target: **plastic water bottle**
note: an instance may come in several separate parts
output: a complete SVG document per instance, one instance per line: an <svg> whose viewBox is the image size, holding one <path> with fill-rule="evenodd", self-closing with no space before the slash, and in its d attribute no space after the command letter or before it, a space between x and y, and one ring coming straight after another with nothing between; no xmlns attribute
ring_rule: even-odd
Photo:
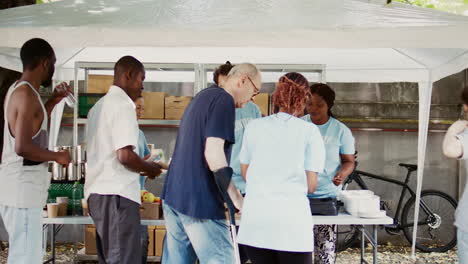
<svg viewBox="0 0 468 264"><path fill-rule="evenodd" d="M75 182L72 189L72 215L74 216L78 216L83 215L81 200L84 198L83 189L79 182Z"/></svg>

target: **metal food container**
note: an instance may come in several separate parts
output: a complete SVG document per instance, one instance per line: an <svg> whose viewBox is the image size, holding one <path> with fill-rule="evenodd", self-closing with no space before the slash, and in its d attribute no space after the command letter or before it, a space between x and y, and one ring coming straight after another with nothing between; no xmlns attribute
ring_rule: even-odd
<svg viewBox="0 0 468 264"><path fill-rule="evenodd" d="M78 181L85 177L84 176L86 172L86 153L83 149L83 145L78 145L73 148L69 146L61 146L63 147L57 146L53 148L55 152L67 150L70 155L71 160L68 166L64 167L64 166L56 162L52 162L51 170L52 174L52 179L58 181Z"/></svg>
<svg viewBox="0 0 468 264"><path fill-rule="evenodd" d="M66 174L64 173L64 169L62 165L56 162L53 162L52 165L52 179L55 180L59 181L66 180ZM54 149L55 153L56 152L62 149L58 146L55 146Z"/></svg>
<svg viewBox="0 0 468 264"><path fill-rule="evenodd" d="M73 148L69 146L64 146L60 149L66 151L69 153L71 160L67 167L64 167L65 180L74 181L76 181L75 170L75 160L73 151Z"/></svg>
<svg viewBox="0 0 468 264"><path fill-rule="evenodd" d="M76 166L76 180L81 180L83 177L84 179L85 169L86 157L86 153L83 149L83 146L81 145L76 145L74 150Z"/></svg>

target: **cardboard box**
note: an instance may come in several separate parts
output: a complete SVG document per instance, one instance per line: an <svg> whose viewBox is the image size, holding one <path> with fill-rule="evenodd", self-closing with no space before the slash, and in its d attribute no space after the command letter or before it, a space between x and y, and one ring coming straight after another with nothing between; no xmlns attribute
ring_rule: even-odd
<svg viewBox="0 0 468 264"><path fill-rule="evenodd" d="M262 116L268 116L269 114L269 107L270 97L268 93L261 93L257 95L256 95L254 99L253 100L254 103L259 107L262 114Z"/></svg>
<svg viewBox="0 0 468 264"><path fill-rule="evenodd" d="M181 119L186 108L189 104L193 97L189 96L167 96L169 97L165 97L165 119L174 120L179 120Z"/></svg>
<svg viewBox="0 0 468 264"><path fill-rule="evenodd" d="M160 207L161 207L159 203L155 203L143 202L140 207L140 218L143 219L148 219L155 220L159 219L161 215L160 212Z"/></svg>
<svg viewBox="0 0 468 264"><path fill-rule="evenodd" d="M107 93L110 87L113 83L113 76L111 75L88 75L87 93Z"/></svg>
<svg viewBox="0 0 468 264"><path fill-rule="evenodd" d="M156 226L155 233L155 256L162 256L163 245L164 239L166 233L165 226Z"/></svg>
<svg viewBox="0 0 468 264"><path fill-rule="evenodd" d="M85 254L90 255L95 255L97 254L96 241L96 230L94 225L85 225L85 244L84 242L85 248Z"/></svg>
<svg viewBox="0 0 468 264"><path fill-rule="evenodd" d="M148 247L148 256L154 256L155 254L155 230L156 226L148 226L148 238L149 242Z"/></svg>
<svg viewBox="0 0 468 264"><path fill-rule="evenodd" d="M96 230L94 225L85 225L85 254L88 255L97 255L96 240ZM148 250L148 256L154 256L155 254L155 232L156 226L148 226L148 235L149 239Z"/></svg>
<svg viewBox="0 0 468 264"><path fill-rule="evenodd" d="M165 103L165 98L168 94L161 92L144 92L142 93L144 100L144 112L142 116L142 119L164 119Z"/></svg>

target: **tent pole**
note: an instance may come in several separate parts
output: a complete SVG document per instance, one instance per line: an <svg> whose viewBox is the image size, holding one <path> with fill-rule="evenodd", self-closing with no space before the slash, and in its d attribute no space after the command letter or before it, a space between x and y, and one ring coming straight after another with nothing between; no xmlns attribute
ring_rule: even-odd
<svg viewBox="0 0 468 264"><path fill-rule="evenodd" d="M393 48L391 49L398 53L404 56L418 64L423 67L429 70L429 67L423 63L407 54L405 52L398 50L400 49Z"/></svg>
<svg viewBox="0 0 468 264"><path fill-rule="evenodd" d="M419 88L419 109L418 142L418 159L417 182L416 194L414 219L412 241L412 251L411 255L414 260L416 258L415 251L418 224L419 214L419 207L422 185L423 176L424 172L424 166L428 131L430 112L431 99L433 83L432 82L432 76L431 71L432 70L428 69L428 78L426 82L418 82Z"/></svg>
<svg viewBox="0 0 468 264"><path fill-rule="evenodd" d="M80 49L76 52L70 57L62 63L59 67L62 68L64 67L66 63L67 63L73 59L85 49L85 47L84 47Z"/></svg>

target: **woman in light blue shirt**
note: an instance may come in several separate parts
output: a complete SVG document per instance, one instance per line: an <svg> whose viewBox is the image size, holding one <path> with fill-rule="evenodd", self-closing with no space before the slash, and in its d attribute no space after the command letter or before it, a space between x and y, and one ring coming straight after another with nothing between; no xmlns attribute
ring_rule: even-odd
<svg viewBox="0 0 468 264"><path fill-rule="evenodd" d="M146 264L147 262L147 255L149 242L148 229L147 225L141 225L140 230L141 234L140 239L142 247L142 258L141 263ZM145 160L148 159L151 153L147 143L146 137L141 129L139 129L138 144L138 153L141 158ZM135 108L138 121L144 113L144 100L143 96L141 96L135 100ZM146 177L140 174L140 186L141 190L145 190L145 181Z"/></svg>
<svg viewBox="0 0 468 264"><path fill-rule="evenodd" d="M248 255L253 264L272 263L298 263L311 264L314 245L312 217L306 193L311 193L315 190L317 183L317 173L323 170L325 158L325 151L322 138L318 129L315 125L306 122L296 117L303 113L308 95L308 83L304 76L298 73L288 73L280 78L273 96L273 104L279 108L279 112L270 116L253 120L246 126L240 156L242 175L246 181L246 192L242 212L242 221L239 232L238 243L246 246Z"/></svg>
<svg viewBox="0 0 468 264"><path fill-rule="evenodd" d="M312 206L320 207L322 211L317 212L312 208L313 214L337 214L335 205L337 192L341 189L341 185L344 180L354 170L354 155L355 151L354 138L349 128L341 122L335 119L331 111L335 100L335 93L327 84L315 84L310 87L311 96L307 103L306 108L309 114L303 117L303 119L316 125L319 129L324 141L326 152L326 158L324 171L318 175L318 186L314 193L308 195ZM315 239L315 263L328 264L335 263L335 248L336 240L335 225L323 225L314 227Z"/></svg>

